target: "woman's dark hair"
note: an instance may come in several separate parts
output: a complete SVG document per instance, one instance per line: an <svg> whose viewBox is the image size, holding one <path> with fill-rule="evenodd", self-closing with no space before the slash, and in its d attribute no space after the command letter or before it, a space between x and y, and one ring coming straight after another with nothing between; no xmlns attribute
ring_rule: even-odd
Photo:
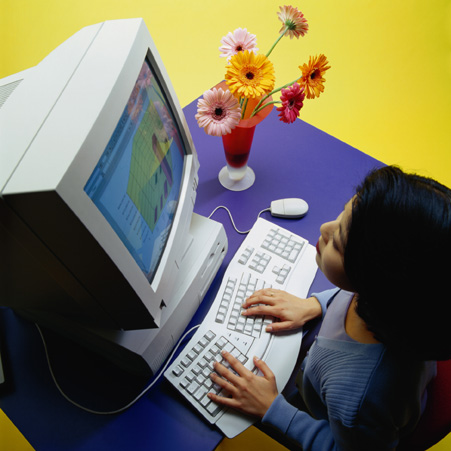
<svg viewBox="0 0 451 451"><path fill-rule="evenodd" d="M451 270L451 190L431 179L412 174L407 174L395 167L384 167L369 174L358 189L353 201L352 213L344 255L345 272L358 295L356 311L377 338L389 348L408 356L415 356L423 360L445 360L451 358L451 318L449 314Z"/></svg>

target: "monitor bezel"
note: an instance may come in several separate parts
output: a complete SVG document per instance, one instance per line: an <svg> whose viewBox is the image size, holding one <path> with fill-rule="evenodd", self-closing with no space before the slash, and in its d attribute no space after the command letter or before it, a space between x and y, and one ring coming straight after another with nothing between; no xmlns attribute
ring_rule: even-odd
<svg viewBox="0 0 451 451"><path fill-rule="evenodd" d="M59 100L63 110L67 109L67 105L81 104L92 113L86 117L78 117L78 134L85 136L70 165L55 190L85 226L124 276L124 282L130 285L158 325L161 318L162 308L170 303L170 295L174 287L171 281L175 278L177 270L177 260L182 258L186 244L197 184L197 158L189 131L176 95L157 50L143 20L134 20L105 22L91 44ZM112 134L127 102L137 79L146 57L168 100L178 127L186 152L178 207L175 213L172 229L158 267L150 284L140 268L110 225L83 189ZM70 117L56 106L51 114L61 122ZM101 56L108 45L114 55ZM89 106L89 95L95 92L97 99ZM59 125L48 123L53 128ZM119 31L117 25L124 25ZM115 318L119 325L121 318Z"/></svg>

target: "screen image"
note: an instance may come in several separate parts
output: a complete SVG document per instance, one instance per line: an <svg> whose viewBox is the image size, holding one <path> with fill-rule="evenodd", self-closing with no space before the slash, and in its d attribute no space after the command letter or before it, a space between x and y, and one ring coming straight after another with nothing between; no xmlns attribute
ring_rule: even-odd
<svg viewBox="0 0 451 451"><path fill-rule="evenodd" d="M143 65L127 104L115 129L102 155L84 188L86 192L120 238L148 279L151 282L166 244L178 203L186 151L182 143L179 131L159 83L146 60Z"/></svg>

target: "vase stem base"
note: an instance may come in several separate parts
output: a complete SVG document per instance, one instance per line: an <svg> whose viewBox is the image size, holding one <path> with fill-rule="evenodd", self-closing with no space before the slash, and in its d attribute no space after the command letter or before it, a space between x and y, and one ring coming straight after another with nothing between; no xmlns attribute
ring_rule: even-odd
<svg viewBox="0 0 451 451"><path fill-rule="evenodd" d="M218 178L222 186L232 191L242 191L247 189L253 185L255 180L255 174L253 170L249 167L247 167L246 172L244 176L241 180L233 180L229 177L229 173L226 165L220 170Z"/></svg>

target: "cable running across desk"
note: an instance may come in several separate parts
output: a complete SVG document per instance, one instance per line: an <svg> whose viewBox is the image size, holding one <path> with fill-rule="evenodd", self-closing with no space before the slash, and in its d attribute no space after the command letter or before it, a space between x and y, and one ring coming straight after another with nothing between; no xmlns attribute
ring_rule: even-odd
<svg viewBox="0 0 451 451"><path fill-rule="evenodd" d="M171 360L185 338L195 330L201 326L199 325L195 326L186 332L181 338L168 359L167 362L154 379L143 391L128 404L120 408L113 411L97 411L83 406L68 397L61 388L54 373L51 363L47 345L42 331L38 324L35 324L43 343L46 358L50 374L60 394L69 402L75 406L89 413L100 415L111 415L120 413L128 409L150 390L161 377L171 362ZM225 209L228 213L234 228L240 234L246 234L250 231L239 231L236 227L231 213L227 207L219 206L210 214L209 218L219 209ZM264 212L270 209L264 209L259 213L258 218Z"/></svg>
<svg viewBox="0 0 451 451"><path fill-rule="evenodd" d="M222 209L226 210L228 214L231 221L232 225L237 233L242 234L247 234L253 229L250 229L246 231L240 231L236 226L231 213L229 209L227 207L223 206L217 206L209 216L209 220L217 210ZM265 209L261 210L257 216L257 220L261 215L261 214L267 211L270 211L270 207Z"/></svg>
<svg viewBox="0 0 451 451"><path fill-rule="evenodd" d="M161 377L169 365L179 347L187 336L200 327L200 325L197 325L188 330L181 338L168 359L166 363L154 379L142 392L126 405L114 411L96 411L83 406L69 398L60 387L52 368L46 342L42 331L38 324L34 323L37 328L43 343L46 358L51 376L60 394L69 402L75 406L89 413L100 415L112 415L120 413L126 410L136 403L136 402L150 390Z"/></svg>

